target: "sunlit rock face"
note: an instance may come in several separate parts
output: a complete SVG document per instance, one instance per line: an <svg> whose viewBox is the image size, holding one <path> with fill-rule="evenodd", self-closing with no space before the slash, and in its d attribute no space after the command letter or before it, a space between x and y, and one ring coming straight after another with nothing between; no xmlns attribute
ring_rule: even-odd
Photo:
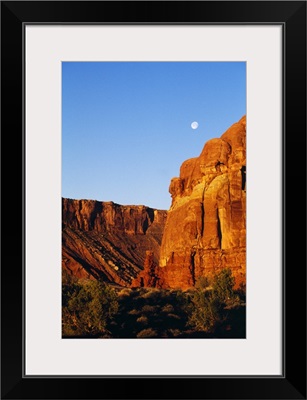
<svg viewBox="0 0 307 400"><path fill-rule="evenodd" d="M184 161L180 169L180 176L172 179L169 188L172 199L172 203L169 211L157 210L142 206L124 206L111 202L101 202L93 200L82 200L62 199L62 269L79 278L99 279L123 286L169 288L187 289L195 285L200 277L213 275L222 268L230 267L236 279L236 286L245 283L246 275L246 118L244 117L232 126L220 137L209 140L198 157Z"/></svg>
<svg viewBox="0 0 307 400"><path fill-rule="evenodd" d="M233 125L219 138L209 140L205 145L199 157L190 159L184 162L180 169L180 176L172 179L169 190L172 197L172 204L168 213L163 235L159 263L161 270L157 273L159 285L166 288L177 288L186 289L194 285L199 277L215 274L220 268L230 267L236 279L237 286L245 282L246 272L246 116Z"/></svg>
<svg viewBox="0 0 307 400"><path fill-rule="evenodd" d="M69 274L79 278L99 279L124 286L129 286L133 280L143 268L146 257L146 251L151 251L153 263L158 264L162 235L166 219L166 211L153 209L145 206L129 205L121 205L111 202L101 202L94 200L78 200L62 198L62 268Z"/></svg>

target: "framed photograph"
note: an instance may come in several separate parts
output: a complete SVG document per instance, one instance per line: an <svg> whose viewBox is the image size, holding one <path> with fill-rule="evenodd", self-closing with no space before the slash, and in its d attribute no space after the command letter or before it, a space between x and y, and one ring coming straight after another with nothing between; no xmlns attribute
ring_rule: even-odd
<svg viewBox="0 0 307 400"><path fill-rule="evenodd" d="M2 182L1 397L5 399L306 399L306 14L306 1L229 1L167 2L1 1Z"/></svg>

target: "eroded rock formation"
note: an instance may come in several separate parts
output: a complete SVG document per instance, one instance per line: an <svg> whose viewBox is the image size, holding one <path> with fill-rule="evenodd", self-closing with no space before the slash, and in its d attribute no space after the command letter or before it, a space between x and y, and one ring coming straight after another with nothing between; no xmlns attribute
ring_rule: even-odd
<svg viewBox="0 0 307 400"><path fill-rule="evenodd" d="M79 278L103 279L105 281L125 286L130 286L131 282L143 268L147 250L152 252L153 261L158 264L161 241L167 212L163 210L157 210L143 206L125 206L109 202L102 202L91 200L75 200L63 198L62 203L62 266L65 271Z"/></svg>
<svg viewBox="0 0 307 400"><path fill-rule="evenodd" d="M159 274L163 287L186 289L194 285L199 277L216 273L219 269L227 267L231 268L237 284L245 281L246 267L246 118L244 117L232 126L219 138L209 140L205 145L199 157L190 159L184 162L180 169L180 176L171 180L169 191L172 197L172 204L168 214L163 236L159 263L162 270Z"/></svg>
<svg viewBox="0 0 307 400"><path fill-rule="evenodd" d="M162 280L161 282L162 277L158 274L163 271L158 265L155 259L154 255L152 251L146 251L146 256L144 264L144 268L139 274L132 282L131 286L132 288L143 287L150 287L161 288L163 284Z"/></svg>
<svg viewBox="0 0 307 400"><path fill-rule="evenodd" d="M212 275L222 268L230 267L236 279L236 284L245 283L246 275L246 117L233 125L219 138L208 140L199 156L185 161L180 167L180 176L172 179L169 188L172 199L170 211L156 210L143 206L124 206L110 202L102 202L91 200L79 200L63 199L62 265L65 271L80 278L101 279L124 286L141 287L175 288L186 289L195 285L199 277Z"/></svg>

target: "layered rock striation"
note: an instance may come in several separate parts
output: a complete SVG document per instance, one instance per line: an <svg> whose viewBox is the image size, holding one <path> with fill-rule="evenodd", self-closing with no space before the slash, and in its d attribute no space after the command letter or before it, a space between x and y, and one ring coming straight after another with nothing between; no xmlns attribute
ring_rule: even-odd
<svg viewBox="0 0 307 400"><path fill-rule="evenodd" d="M184 162L180 169L180 176L172 179L170 185L169 190L172 197L172 204L168 214L162 241L159 264L162 269L157 274L160 287L186 289L195 285L199 277L216 273L219 269L228 267L232 269L237 285L245 281L246 269L246 118L244 117L232 126L220 137L210 140L206 143L199 157L193 158Z"/></svg>
<svg viewBox="0 0 307 400"><path fill-rule="evenodd" d="M151 251L154 262L158 264L162 235L166 219L167 211L154 209L144 206L125 206L110 202L101 202L93 200L77 200L62 198L62 266L65 271L79 278L99 279L125 286L130 286L131 282L143 268L146 256L146 251Z"/></svg>

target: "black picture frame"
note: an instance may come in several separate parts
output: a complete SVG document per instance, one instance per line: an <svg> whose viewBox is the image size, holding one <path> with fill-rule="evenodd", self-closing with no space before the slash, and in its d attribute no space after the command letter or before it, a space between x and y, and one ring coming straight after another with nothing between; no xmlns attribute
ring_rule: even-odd
<svg viewBox="0 0 307 400"><path fill-rule="evenodd" d="M2 227L1 266L1 398L8 399L222 399L306 399L306 208L306 1L175 1L164 2L148 1L45 1L1 1L1 8L1 175L1 223ZM23 312L24 280L24 210L25 204L24 187L24 107L23 62L24 58L23 31L25 23L138 24L282 24L284 34L284 64L283 183L283 218L284 318L283 375L279 377L274 376L168 377L118 377L114 378L92 377L23 377L24 354L23 341L24 316Z"/></svg>

